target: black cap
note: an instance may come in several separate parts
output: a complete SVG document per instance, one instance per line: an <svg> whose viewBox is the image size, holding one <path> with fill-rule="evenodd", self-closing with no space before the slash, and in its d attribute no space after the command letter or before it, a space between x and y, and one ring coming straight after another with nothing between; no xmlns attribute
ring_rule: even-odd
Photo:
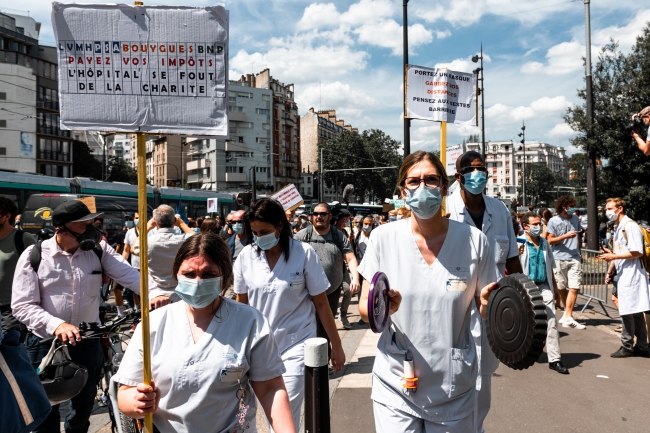
<svg viewBox="0 0 650 433"><path fill-rule="evenodd" d="M78 200L69 200L57 206L54 210L52 216L52 221L55 227L60 227L67 223L74 222L91 221L96 217L104 213L91 213L87 206L82 202Z"/></svg>
<svg viewBox="0 0 650 433"><path fill-rule="evenodd" d="M125 218L126 217L134 218L135 216L135 212L128 212L125 214Z"/></svg>
<svg viewBox="0 0 650 433"><path fill-rule="evenodd" d="M341 209L339 213L339 218L342 217L347 217L352 216L351 212L349 210L345 209Z"/></svg>

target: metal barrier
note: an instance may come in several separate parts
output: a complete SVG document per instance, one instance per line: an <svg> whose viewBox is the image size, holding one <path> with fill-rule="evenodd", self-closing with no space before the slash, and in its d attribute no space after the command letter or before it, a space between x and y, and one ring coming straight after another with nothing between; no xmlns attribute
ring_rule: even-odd
<svg viewBox="0 0 650 433"><path fill-rule="evenodd" d="M584 312L592 300L598 301L607 316L609 316L604 304L608 304L608 285L604 282L609 263L596 257L603 252L586 249L582 249L581 253L583 261L582 266L583 276L580 288L580 294L588 299L580 312Z"/></svg>

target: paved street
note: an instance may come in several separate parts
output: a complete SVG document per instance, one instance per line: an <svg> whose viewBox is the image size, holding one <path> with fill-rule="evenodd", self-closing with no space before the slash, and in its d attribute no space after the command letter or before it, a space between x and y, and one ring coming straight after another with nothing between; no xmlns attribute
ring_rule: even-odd
<svg viewBox="0 0 650 433"><path fill-rule="evenodd" d="M548 369L546 355L542 355L538 363L527 370L516 371L501 365L493 377L493 406L485 424L486 432L586 432L609 433L645 431L650 423L650 414L644 392L650 388L650 359L632 358L616 360L610 357L610 353L618 349L621 335L612 331L619 323L615 310L608 309L609 317L605 316L601 307L596 304L589 307L579 318L589 326L584 331L560 328L563 361L572 374L564 376ZM349 319L353 326L352 330L346 331L339 328L348 362L343 372L330 379L332 433L374 433L374 424L371 399L371 372L378 336L370 331L366 325L357 325L358 317L356 303L351 306ZM91 419L91 432L109 433L110 429L106 410L99 407ZM260 433L268 433L266 422L260 410L257 426ZM558 310L558 318L563 314Z"/></svg>

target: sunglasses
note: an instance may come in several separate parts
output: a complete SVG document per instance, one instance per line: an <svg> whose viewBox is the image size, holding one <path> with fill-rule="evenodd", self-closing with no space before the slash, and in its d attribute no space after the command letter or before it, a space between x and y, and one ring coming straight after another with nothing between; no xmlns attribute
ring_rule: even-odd
<svg viewBox="0 0 650 433"><path fill-rule="evenodd" d="M313 212L313 216L318 217L318 216L325 217L330 214L328 213L330 212Z"/></svg>
<svg viewBox="0 0 650 433"><path fill-rule="evenodd" d="M483 166L471 166L463 168L460 170L460 174L466 174L470 173L474 171L487 172L487 167Z"/></svg>
<svg viewBox="0 0 650 433"><path fill-rule="evenodd" d="M243 221L241 220L232 220L228 223L230 224L234 224L243 223Z"/></svg>

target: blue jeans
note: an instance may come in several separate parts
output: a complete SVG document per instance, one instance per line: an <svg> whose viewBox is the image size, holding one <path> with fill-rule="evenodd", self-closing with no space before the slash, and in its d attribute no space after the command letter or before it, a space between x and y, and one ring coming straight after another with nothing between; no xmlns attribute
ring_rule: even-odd
<svg viewBox="0 0 650 433"><path fill-rule="evenodd" d="M97 384L100 378L103 356L100 344L98 339L92 339L79 342L74 346L68 346L68 351L71 359L85 367L88 371L88 380L80 393L71 400L71 410L65 421L64 427L66 433L87 433L90 424L89 419L91 415L97 391ZM35 370L39 365L42 359L50 349L50 344L40 345L41 339L30 332L26 338L25 344L28 356ZM60 422L59 405L54 405L49 415L33 433L60 433Z"/></svg>

